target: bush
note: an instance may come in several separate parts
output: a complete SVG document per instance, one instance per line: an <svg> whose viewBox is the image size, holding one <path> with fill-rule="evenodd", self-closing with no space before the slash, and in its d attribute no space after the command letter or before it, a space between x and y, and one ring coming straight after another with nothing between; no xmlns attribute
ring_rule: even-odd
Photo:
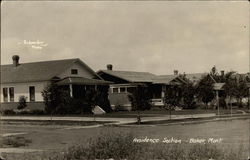
<svg viewBox="0 0 250 160"><path fill-rule="evenodd" d="M20 96L19 99L19 103L17 107L18 111L19 110L23 109L27 107L27 102L26 104L27 98L26 96Z"/></svg>
<svg viewBox="0 0 250 160"><path fill-rule="evenodd" d="M6 146L11 147L9 146L13 147L17 147L26 146L33 141L29 140L31 139L27 139L23 137L15 137L12 136L8 137L2 137L1 142L1 143L0 147L4 147Z"/></svg>
<svg viewBox="0 0 250 160"><path fill-rule="evenodd" d="M2 111L3 115L15 115L17 113L12 109L6 109L8 110L4 110Z"/></svg>

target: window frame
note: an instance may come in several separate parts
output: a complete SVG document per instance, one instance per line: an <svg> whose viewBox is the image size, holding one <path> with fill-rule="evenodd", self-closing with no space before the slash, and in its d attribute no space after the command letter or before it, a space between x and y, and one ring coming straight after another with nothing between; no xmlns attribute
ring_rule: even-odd
<svg viewBox="0 0 250 160"><path fill-rule="evenodd" d="M14 87L10 87L8 88L9 94L9 102L14 102L15 98L15 96ZM13 89L13 90L12 91L12 89Z"/></svg>
<svg viewBox="0 0 250 160"><path fill-rule="evenodd" d="M71 75L78 75L78 69L71 69Z"/></svg>
<svg viewBox="0 0 250 160"><path fill-rule="evenodd" d="M118 87L114 87L113 89L112 87L112 93L119 93L119 88ZM114 92L114 89L118 91Z"/></svg>
<svg viewBox="0 0 250 160"><path fill-rule="evenodd" d="M31 102L35 102L35 86L29 86L29 101ZM31 88L34 88L33 93L31 89Z"/></svg>
<svg viewBox="0 0 250 160"><path fill-rule="evenodd" d="M119 93L126 93L126 87L121 87L119 88L120 90ZM123 91L121 89L125 89Z"/></svg>
<svg viewBox="0 0 250 160"><path fill-rule="evenodd" d="M3 90L3 102L8 102L8 87L4 87Z"/></svg>

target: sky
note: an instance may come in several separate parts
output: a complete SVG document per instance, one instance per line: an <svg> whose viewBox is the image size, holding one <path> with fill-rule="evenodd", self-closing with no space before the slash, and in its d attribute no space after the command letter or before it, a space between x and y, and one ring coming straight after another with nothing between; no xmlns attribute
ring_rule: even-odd
<svg viewBox="0 0 250 160"><path fill-rule="evenodd" d="M1 64L12 64L12 55L20 55L20 63L75 58L79 58L96 71L102 69L106 69L106 64L113 64L113 70L138 71L150 72L159 75L172 74L173 70L177 70L181 73L192 73L207 72L215 65L218 70L222 70L229 71L233 70L241 73L249 72L249 50L250 44L249 23L250 19L249 8L249 2L245 1L235 2L223 1L127 1L31 1L5 1L1 3Z"/></svg>

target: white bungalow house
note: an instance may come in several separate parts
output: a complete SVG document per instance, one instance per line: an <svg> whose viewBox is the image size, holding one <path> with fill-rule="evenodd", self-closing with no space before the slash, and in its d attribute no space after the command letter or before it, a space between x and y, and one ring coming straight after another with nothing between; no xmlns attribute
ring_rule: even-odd
<svg viewBox="0 0 250 160"><path fill-rule="evenodd" d="M79 86L83 86L80 88L84 88L93 87L97 88L101 86L108 86L110 83L104 80L99 76L87 65L79 59L69 59L48 61L25 63L19 63L19 56L15 55L11 58L13 59L13 64L1 65L1 110L10 109L16 109L19 101L20 96L27 96L27 109L33 110L38 109L44 109L43 97L41 93L46 86L52 82L50 81L57 80L58 85L62 85L66 86L69 90L72 97L77 96L79 90ZM84 89L80 91L84 93ZM75 90L78 90L76 93Z"/></svg>

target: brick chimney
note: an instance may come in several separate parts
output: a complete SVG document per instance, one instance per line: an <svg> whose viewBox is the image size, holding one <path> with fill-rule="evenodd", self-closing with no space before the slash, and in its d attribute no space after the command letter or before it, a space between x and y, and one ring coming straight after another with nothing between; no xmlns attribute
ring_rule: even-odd
<svg viewBox="0 0 250 160"><path fill-rule="evenodd" d="M15 67L19 65L19 56L18 55L14 55L12 56L13 62L13 64Z"/></svg>
<svg viewBox="0 0 250 160"><path fill-rule="evenodd" d="M112 70L113 69L113 65L111 64L107 64L107 70Z"/></svg>
<svg viewBox="0 0 250 160"><path fill-rule="evenodd" d="M225 71L223 70L221 70L221 76L224 76Z"/></svg>
<svg viewBox="0 0 250 160"><path fill-rule="evenodd" d="M174 75L178 75L178 70L174 70Z"/></svg>

